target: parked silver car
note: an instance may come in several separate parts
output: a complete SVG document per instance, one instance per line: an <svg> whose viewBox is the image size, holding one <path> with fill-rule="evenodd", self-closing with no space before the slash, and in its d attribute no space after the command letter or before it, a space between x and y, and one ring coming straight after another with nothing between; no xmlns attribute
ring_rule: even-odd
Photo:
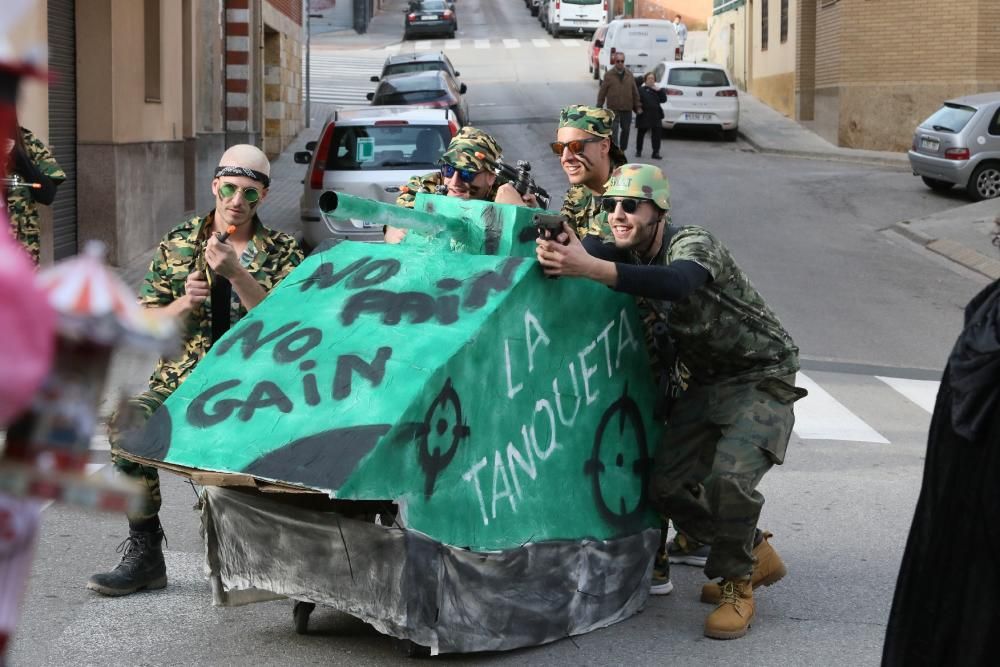
<svg viewBox="0 0 1000 667"><path fill-rule="evenodd" d="M957 185L964 188L974 201L1000 197L1000 92L971 95L947 101L942 107L917 127L908 156L914 175L920 176L928 187L936 191L946 191Z"/></svg>
<svg viewBox="0 0 1000 667"><path fill-rule="evenodd" d="M438 160L459 128L457 117L450 109L384 106L339 109L328 116L317 141L306 144L307 150L295 153L295 163L308 164L300 206L303 244L310 250L328 237L364 241L382 241L382 228L362 220L333 221L328 223L321 219L318 202L321 194L328 189L393 204L410 176L427 174L438 169Z"/></svg>

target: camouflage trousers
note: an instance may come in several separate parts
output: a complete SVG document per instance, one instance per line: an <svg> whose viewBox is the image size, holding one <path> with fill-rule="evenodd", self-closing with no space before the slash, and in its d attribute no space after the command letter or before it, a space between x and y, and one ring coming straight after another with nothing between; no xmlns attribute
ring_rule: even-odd
<svg viewBox="0 0 1000 667"><path fill-rule="evenodd" d="M29 219L18 222L11 215L11 233L31 257L34 264L38 265L40 260L40 233L38 221Z"/></svg>
<svg viewBox="0 0 1000 667"><path fill-rule="evenodd" d="M782 463L794 421L793 402L805 393L794 387L794 374L781 378L768 378L760 382L710 385L690 384L674 404L656 452L650 488L650 499L655 509L673 520L678 529L699 542L712 545L704 573L710 578L749 576L753 566L752 550L754 537L764 498L756 488L764 475L773 465Z"/></svg>
<svg viewBox="0 0 1000 667"><path fill-rule="evenodd" d="M130 433L143 427L148 420L167 398L165 394L151 390L131 398L113 414L109 423L109 437L112 461L116 471L138 482L143 490L143 499L140 509L128 514L129 523L133 525L151 519L157 515L161 506L161 496L158 470L123 458L119 455L124 438Z"/></svg>

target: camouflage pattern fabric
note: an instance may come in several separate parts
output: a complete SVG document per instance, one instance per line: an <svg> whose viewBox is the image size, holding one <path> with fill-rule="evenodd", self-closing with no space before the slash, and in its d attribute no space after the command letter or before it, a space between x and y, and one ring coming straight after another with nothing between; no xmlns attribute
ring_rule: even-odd
<svg viewBox="0 0 1000 667"><path fill-rule="evenodd" d="M139 303L147 307L164 307L183 295L185 280L192 271L205 270L204 247L212 226L214 212L202 218L193 217L170 231L159 245L140 289ZM166 395L174 391L212 346L211 297L200 308L188 317L183 335L183 350L177 357L159 361L150 379L150 390ZM256 251L252 260L245 268L265 290L269 291L302 261L303 254L294 239L286 234L268 229L255 217L253 222L255 230L250 242ZM231 307L231 318L234 323L244 316L247 310L240 302L234 289Z"/></svg>
<svg viewBox="0 0 1000 667"><path fill-rule="evenodd" d="M441 158L439 162L449 164L459 169L470 169L478 171L491 171L502 154L502 149L499 143L490 135L474 127L466 126L459 131L451 140L447 149Z"/></svg>
<svg viewBox="0 0 1000 667"><path fill-rule="evenodd" d="M140 508L128 514L130 524L137 524L153 518L158 514L161 504L161 496L158 472L156 468L143 465L120 457L121 445L125 437L130 433L142 428L155 411L162 405L168 395L153 391L148 391L130 399L112 415L108 428L112 462L117 472L139 483L142 496L142 503Z"/></svg>
<svg viewBox="0 0 1000 667"><path fill-rule="evenodd" d="M605 108L582 105L570 105L561 110L560 115L559 128L570 127L582 130L592 135L604 138L611 138L615 116L614 112ZM612 139L610 155L615 166L625 164L627 160L624 153Z"/></svg>
<svg viewBox="0 0 1000 667"><path fill-rule="evenodd" d="M691 383L674 405L656 452L650 486L650 499L655 509L673 520L678 529L699 542L711 545L711 552L704 571L709 578L739 578L751 574L754 560L751 554L754 536L764 499L756 487L772 465L782 463L794 421L793 402L804 392L794 387L794 374L751 382L732 382L709 385Z"/></svg>
<svg viewBox="0 0 1000 667"><path fill-rule="evenodd" d="M40 249L40 238L38 205L33 198L31 189L23 186L10 187L7 193L7 204L12 234L25 248L31 256L35 264L39 263ZM21 127L22 141L29 157L42 173L58 184L66 180L66 175L44 143L35 137L28 129Z"/></svg>
<svg viewBox="0 0 1000 667"><path fill-rule="evenodd" d="M661 210L666 211L670 209L670 189L668 180L658 166L631 163L617 167L613 172L605 185L604 197L630 197L650 200Z"/></svg>
<svg viewBox="0 0 1000 667"><path fill-rule="evenodd" d="M421 176L413 176L408 181L401 189L401 193L396 200L397 205L412 209L414 207L415 197L418 192L433 194L437 194L437 187L444 185L444 178L440 172L432 172ZM494 201L499 187L499 183L495 181L488 195L487 201Z"/></svg>
<svg viewBox="0 0 1000 667"><path fill-rule="evenodd" d="M565 195L560 213L568 219L580 238L588 234L596 235L604 239L612 233L607 223L607 215L600 209L599 198L586 186L582 184L570 185ZM621 158L612 158L612 171L625 163L625 159L623 155Z"/></svg>

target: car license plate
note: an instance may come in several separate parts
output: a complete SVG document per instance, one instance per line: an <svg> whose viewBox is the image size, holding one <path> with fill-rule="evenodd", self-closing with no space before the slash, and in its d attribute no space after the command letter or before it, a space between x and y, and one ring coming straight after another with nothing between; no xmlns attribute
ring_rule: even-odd
<svg viewBox="0 0 1000 667"><path fill-rule="evenodd" d="M940 146L939 140L927 137L922 137L920 144L921 148L933 151L937 151Z"/></svg>
<svg viewBox="0 0 1000 667"><path fill-rule="evenodd" d="M712 120L712 114L702 113L685 113L685 120L700 121L705 121Z"/></svg>
<svg viewBox="0 0 1000 667"><path fill-rule="evenodd" d="M420 20L426 20L424 21L431 20L437 20L438 17L435 15L422 15Z"/></svg>

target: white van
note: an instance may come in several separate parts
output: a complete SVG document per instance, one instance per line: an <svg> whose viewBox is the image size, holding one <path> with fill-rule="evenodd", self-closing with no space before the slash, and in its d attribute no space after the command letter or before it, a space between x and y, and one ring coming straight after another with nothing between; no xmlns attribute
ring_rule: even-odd
<svg viewBox="0 0 1000 667"><path fill-rule="evenodd" d="M618 53L625 53L625 67L638 77L655 68L656 65L665 60L679 60L681 55L677 34L672 22L664 20L648 19L616 19L610 23L598 59L601 80L612 66L610 62L611 57Z"/></svg>
<svg viewBox="0 0 1000 667"><path fill-rule="evenodd" d="M548 4L548 32L555 37L564 32L581 33L593 33L600 24L608 22L608 0L551 0Z"/></svg>

